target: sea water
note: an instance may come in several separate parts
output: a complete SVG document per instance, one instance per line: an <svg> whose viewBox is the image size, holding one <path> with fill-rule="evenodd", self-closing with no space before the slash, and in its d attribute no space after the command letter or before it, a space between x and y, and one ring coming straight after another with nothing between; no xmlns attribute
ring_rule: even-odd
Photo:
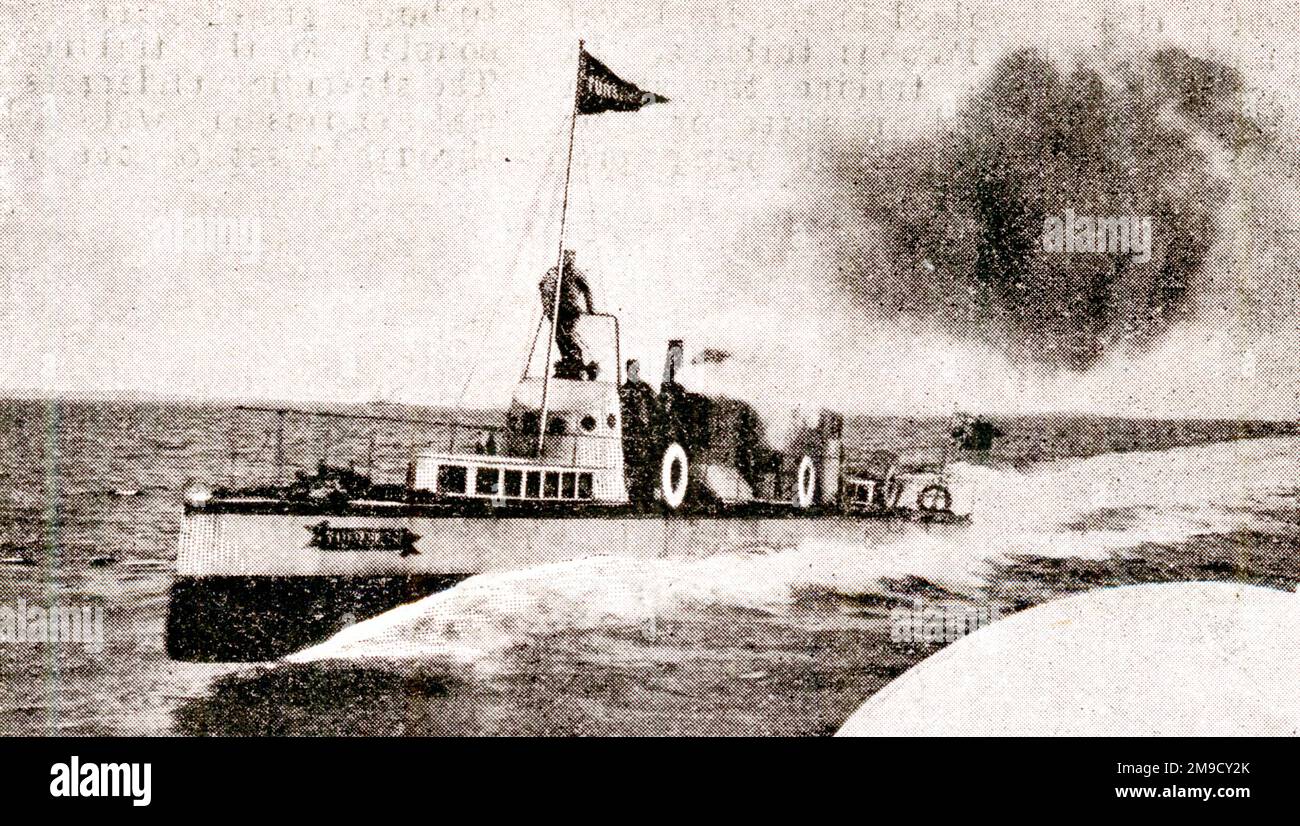
<svg viewBox="0 0 1300 826"><path fill-rule="evenodd" d="M706 556L667 549L649 558L603 556L487 574L363 622L279 662L259 664L174 663L164 654L163 631L181 508L178 492L190 478L219 479L225 465L227 408L200 405L9 402L0 447L0 556L27 556L34 564L0 566L0 603L103 608L103 645L0 643L0 733L714 734L830 734L867 697L951 639L898 639L895 619L908 611L978 612L992 619L1079 590L1136 582L1219 579L1292 590L1300 577L1300 438L1279 437L1056 458L1040 448L1063 423L1030 419L1008 423L1008 443L1028 446L1017 455L948 468L957 508L975 515L970 526L864 528L860 538L749 545ZM1136 445L1164 445L1172 429L1167 423L1115 421L1103 430ZM1110 448L1099 439L1079 452Z"/></svg>

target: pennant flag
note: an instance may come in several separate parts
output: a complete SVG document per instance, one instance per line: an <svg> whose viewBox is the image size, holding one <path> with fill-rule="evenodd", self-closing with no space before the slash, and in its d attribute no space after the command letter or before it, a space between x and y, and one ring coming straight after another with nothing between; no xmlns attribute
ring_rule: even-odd
<svg viewBox="0 0 1300 826"><path fill-rule="evenodd" d="M646 91L620 78L601 62L588 53L585 49L581 49L578 82L577 113L582 114L595 114L608 111L635 111L649 104L667 102L668 98L655 93Z"/></svg>

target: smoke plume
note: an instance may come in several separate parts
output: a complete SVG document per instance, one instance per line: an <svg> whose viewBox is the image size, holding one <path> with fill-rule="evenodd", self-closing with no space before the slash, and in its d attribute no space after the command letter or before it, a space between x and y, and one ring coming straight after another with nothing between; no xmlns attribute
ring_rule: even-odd
<svg viewBox="0 0 1300 826"><path fill-rule="evenodd" d="M1232 189L1219 169L1227 160L1267 147L1271 139L1258 122L1242 114L1243 79L1235 69L1173 49L1097 66L1058 63L1031 49L1006 55L940 130L898 145L880 148L865 139L837 139L825 143L810 227L833 257L836 278L862 309L879 320L904 318L933 325L946 334L988 343L1016 361L1083 372L1113 354L1136 354L1153 347L1172 326L1191 317L1210 279L1209 261ZM1044 221L1068 212L1080 216L1151 218L1150 258L1126 249L1063 252L1044 248Z"/></svg>

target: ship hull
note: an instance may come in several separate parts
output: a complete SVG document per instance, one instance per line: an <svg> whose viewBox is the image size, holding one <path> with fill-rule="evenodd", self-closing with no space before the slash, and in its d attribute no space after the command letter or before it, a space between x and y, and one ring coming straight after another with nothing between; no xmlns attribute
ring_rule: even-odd
<svg viewBox="0 0 1300 826"><path fill-rule="evenodd" d="M910 529L905 521L925 521L932 530L956 530L964 517L899 510L855 517L794 511L767 512L756 506L744 510L744 518L731 514L681 516L611 507L604 514L589 510L585 515L441 516L405 509L399 514L375 513L352 507L343 512L236 512L220 508L188 512L183 519L167 626L167 649L172 659L206 661L258 661L276 658L324 639L349 624L451 586L472 575L523 568L600 555L635 557L701 556L732 551L756 551L793 546L809 538L871 546L888 534Z"/></svg>
<svg viewBox="0 0 1300 826"><path fill-rule="evenodd" d="M167 654L173 660L208 662L256 662L276 659L322 640L353 623L449 587L464 579L465 575L412 575L384 576L179 576L172 584L166 628Z"/></svg>

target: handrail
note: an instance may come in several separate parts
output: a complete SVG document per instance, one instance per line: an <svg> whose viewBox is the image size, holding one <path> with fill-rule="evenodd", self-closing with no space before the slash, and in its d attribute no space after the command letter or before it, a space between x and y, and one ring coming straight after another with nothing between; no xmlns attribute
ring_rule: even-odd
<svg viewBox="0 0 1300 826"><path fill-rule="evenodd" d="M614 326L614 341L616 372L616 384L621 386L623 382L623 366L621 352L621 329L618 317L612 313L602 312L580 313L579 315L610 319ZM527 358L524 363L524 369L521 375L521 380L529 378L532 365L532 358L535 353L537 341L540 336L543 325L547 323L544 313L534 334Z"/></svg>
<svg viewBox="0 0 1300 826"><path fill-rule="evenodd" d="M376 474L396 482L405 477L407 467L418 452L442 444L449 451L473 448L466 441L492 434L502 439L507 429L502 425L376 414L242 404L233 406L229 415L229 439L226 476L233 485L237 478L284 481L288 472L297 469L307 470L318 464L356 467L375 479Z"/></svg>
<svg viewBox="0 0 1300 826"><path fill-rule="evenodd" d="M592 433L580 433L567 432L559 434L553 433L548 434L548 439L577 439L610 441L620 441L621 437L616 435L612 435Z"/></svg>
<svg viewBox="0 0 1300 826"><path fill-rule="evenodd" d="M621 354L621 335L618 317L611 313L589 313L590 316L607 318L613 321L614 327L615 360L616 376L616 385L621 386L623 383L623 366Z"/></svg>
<svg viewBox="0 0 1300 826"><path fill-rule="evenodd" d="M509 427L495 424L406 417L369 413L355 413L243 404L231 407L225 475L232 485L238 480L249 482L254 480L283 482L296 470L311 470L318 464L354 468L377 480L401 482L414 459L425 451L488 459L494 456L511 456L507 451ZM577 466L582 456L591 449L603 456L620 438L616 433L606 432L603 420L594 433L582 430L576 422L562 434L552 434L561 461ZM487 433L496 435L498 451L477 454Z"/></svg>
<svg viewBox="0 0 1300 826"><path fill-rule="evenodd" d="M495 432L504 432L506 428L501 425L409 418L359 413L341 413L330 411L316 411L285 407L279 408L240 404L234 407L234 411L244 411L294 415L340 419L354 419L412 424L437 427L463 427Z"/></svg>

